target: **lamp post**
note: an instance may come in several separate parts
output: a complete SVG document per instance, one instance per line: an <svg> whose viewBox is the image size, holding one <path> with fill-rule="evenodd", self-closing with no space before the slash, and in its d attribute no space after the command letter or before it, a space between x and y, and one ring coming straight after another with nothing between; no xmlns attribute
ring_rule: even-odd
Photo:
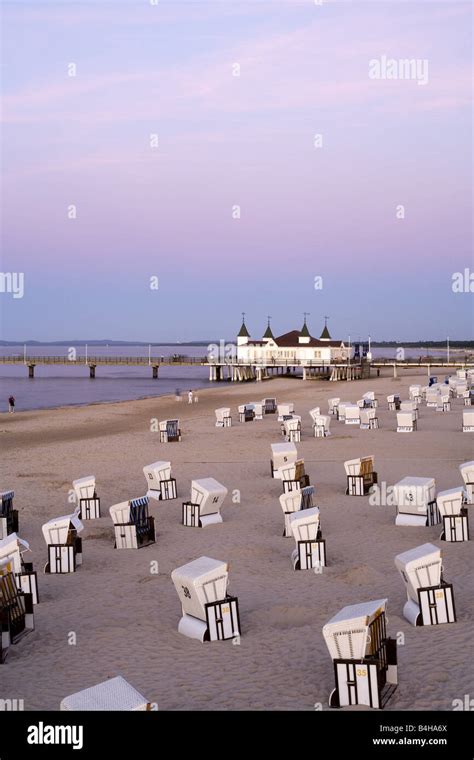
<svg viewBox="0 0 474 760"><path fill-rule="evenodd" d="M149 344L148 351L148 362L150 366L151 364L151 344Z"/></svg>
<svg viewBox="0 0 474 760"><path fill-rule="evenodd" d="M450 352L449 339L449 335L447 338L447 362L449 365L450 357Z"/></svg>

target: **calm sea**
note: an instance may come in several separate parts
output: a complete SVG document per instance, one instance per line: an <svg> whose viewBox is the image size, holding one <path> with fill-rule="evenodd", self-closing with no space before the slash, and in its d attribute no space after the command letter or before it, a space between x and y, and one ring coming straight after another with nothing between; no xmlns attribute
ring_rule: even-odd
<svg viewBox="0 0 474 760"><path fill-rule="evenodd" d="M174 393L178 389L183 395L190 389L196 390L210 386L208 378L209 368L198 366L192 367L172 366L159 368L159 380L152 380L151 368L146 366L97 366L95 379L89 379L89 369L85 364L85 347L78 347L76 357L84 359L84 367L50 366L36 365L34 380L29 379L27 369L24 365L0 365L0 411L7 411L7 400L10 395L15 395L17 411L26 410L136 399ZM141 356L148 359L148 347L144 346L89 346L88 351L89 356ZM206 355L206 346L190 346L183 344L179 346L156 345L151 350L153 357L167 357L177 353L188 356L201 357ZM67 356L68 348L61 346L27 347L26 356ZM24 345L0 347L0 355L24 356ZM373 356L394 358L395 349L374 349ZM412 353L406 349L406 356L418 356L421 349L412 349ZM213 387L225 387L222 383Z"/></svg>

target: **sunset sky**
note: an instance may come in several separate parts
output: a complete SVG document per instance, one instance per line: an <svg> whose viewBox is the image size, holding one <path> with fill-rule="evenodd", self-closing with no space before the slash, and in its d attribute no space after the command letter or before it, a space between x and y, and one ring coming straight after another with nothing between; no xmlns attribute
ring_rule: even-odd
<svg viewBox="0 0 474 760"><path fill-rule="evenodd" d="M472 162L471 147L472 7L470 2L332 2L260 0L161 0L154 6L147 0L95 2L17 0L3 4L3 129L2 272L24 272L24 298L1 292L2 339L122 338L128 340L191 340L235 337L244 310L252 337L260 337L270 313L275 334L300 327L306 310L311 331L319 335L327 313L332 336L407 340L473 337L473 293L452 293L452 273L474 268L472 257ZM380 57L427 59L429 78L425 85L415 80L370 79L369 60ZM68 206L76 205L77 219L68 219ZM152 276L159 277L159 290L149 288ZM314 277L322 276L323 289L315 290ZM158 134L158 148L149 146L152 134ZM405 218L396 218L399 204L405 207ZM322 147L314 147L315 134L322 135ZM68 76L69 64L76 65L76 77ZM232 208L239 205L240 219L233 218Z"/></svg>

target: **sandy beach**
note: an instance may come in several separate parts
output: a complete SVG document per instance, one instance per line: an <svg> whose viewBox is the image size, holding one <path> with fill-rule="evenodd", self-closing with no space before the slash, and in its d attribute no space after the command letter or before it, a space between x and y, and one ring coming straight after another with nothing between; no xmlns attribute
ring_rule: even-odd
<svg viewBox="0 0 474 760"><path fill-rule="evenodd" d="M397 435L395 413L387 411L386 394L395 392L407 399L409 384L427 378L414 370L395 380L388 376L365 381L332 383L281 378L258 384L231 384L198 392L199 403L178 402L172 397L2 415L0 422L2 446L2 490L13 489L20 516L20 536L30 542L32 553L25 556L37 569L41 602L35 609L36 631L11 648L6 663L0 667L0 698L25 699L25 710L57 710L63 697L120 673L161 710L314 710L318 704L329 710L327 699L333 687L333 666L321 633L322 627L343 605L388 597L388 633L399 638L399 687L387 706L388 710L452 710L452 701L472 692L473 668L470 651L472 638L473 542L454 544L439 542L441 527L395 527L395 507L369 505L368 497L345 497L344 460L373 453L379 481L392 485L406 475L435 476L437 491L462 484L458 464L474 458L474 435L461 433L462 401L454 400L450 414L421 406L417 433ZM270 478L270 443L282 441L276 415L246 424L238 423L237 404L268 396L295 403L295 412L302 415L302 439L298 447L315 490L329 563L322 574L293 570L290 557L295 541L282 537L281 482ZM202 555L230 562L230 592L239 597L242 634L238 646L229 641L201 644L177 633L180 605L170 577L171 570ZM394 565L394 555L429 541L443 547L445 579L453 583L458 620L456 624L415 629L401 616L406 592ZM95 474L103 518L85 523L82 566L75 574L65 576L43 575L47 552L40 528L45 521L73 510L67 499L73 478ZM158 529L156 545L136 551L114 551L113 526L107 509L113 504L146 493L143 466L160 459L171 460L178 487L178 500L149 503ZM367 390L374 390L379 401L380 430L367 431L332 420L329 439L313 438L308 410L318 404L325 414L329 396L355 401ZM224 524L200 530L181 526L181 502L189 498L191 479L213 476L230 490L222 511ZM160 445L158 433L150 431L151 421L180 416L182 442ZM233 428L216 429L214 408L228 405L232 406ZM150 573L150 563L159 561L159 575ZM77 645L67 644L70 631L77 635ZM232 492L240 490L240 503L233 503Z"/></svg>

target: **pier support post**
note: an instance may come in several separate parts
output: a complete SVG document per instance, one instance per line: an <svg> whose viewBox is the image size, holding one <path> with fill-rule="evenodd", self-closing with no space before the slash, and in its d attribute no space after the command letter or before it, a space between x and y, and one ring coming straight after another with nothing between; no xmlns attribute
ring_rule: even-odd
<svg viewBox="0 0 474 760"><path fill-rule="evenodd" d="M30 379L34 379L34 374L35 364L29 364L28 367L28 376Z"/></svg>
<svg viewBox="0 0 474 760"><path fill-rule="evenodd" d="M94 379L95 377L95 375L96 365L91 365L89 366L90 374L90 379Z"/></svg>
<svg viewBox="0 0 474 760"><path fill-rule="evenodd" d="M152 379L158 379L159 373L159 366L157 365L153 365L152 370Z"/></svg>
<svg viewBox="0 0 474 760"><path fill-rule="evenodd" d="M397 367L395 362L393 365L393 378L396 379L397 377Z"/></svg>

